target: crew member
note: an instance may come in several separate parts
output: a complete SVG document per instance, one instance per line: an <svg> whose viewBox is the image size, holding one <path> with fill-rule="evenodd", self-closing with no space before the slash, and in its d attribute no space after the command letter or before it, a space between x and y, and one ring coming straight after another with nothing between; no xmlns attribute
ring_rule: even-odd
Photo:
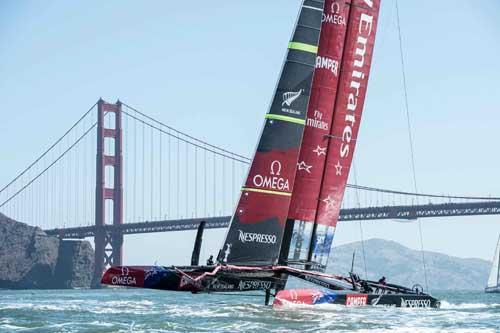
<svg viewBox="0 0 500 333"><path fill-rule="evenodd" d="M366 281L363 280L361 283L362 290L367 293L372 292L373 290Z"/></svg>
<svg viewBox="0 0 500 333"><path fill-rule="evenodd" d="M379 279L378 283L381 285L386 285L386 277L384 276L380 279Z"/></svg>
<svg viewBox="0 0 500 333"><path fill-rule="evenodd" d="M207 261L207 266L212 266L214 265L213 256L214 255L210 255L209 259Z"/></svg>

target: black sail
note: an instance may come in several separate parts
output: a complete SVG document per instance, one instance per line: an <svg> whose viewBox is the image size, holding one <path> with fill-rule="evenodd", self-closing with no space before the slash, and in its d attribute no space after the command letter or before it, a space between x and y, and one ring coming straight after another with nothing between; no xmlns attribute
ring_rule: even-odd
<svg viewBox="0 0 500 333"><path fill-rule="evenodd" d="M324 0L304 0L299 15L292 38L288 45L288 51L269 111L266 115L264 127L245 183L241 191L241 195L227 232L226 237L218 257L218 262L232 264L261 265L271 265L277 263L290 203L296 171L298 166L298 159L310 94L320 34Z"/></svg>

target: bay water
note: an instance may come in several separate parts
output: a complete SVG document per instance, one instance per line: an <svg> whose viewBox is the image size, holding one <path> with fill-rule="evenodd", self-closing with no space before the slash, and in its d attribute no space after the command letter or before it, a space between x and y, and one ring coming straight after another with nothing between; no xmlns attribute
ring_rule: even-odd
<svg viewBox="0 0 500 333"><path fill-rule="evenodd" d="M500 294L486 294L480 291L436 292L432 294L442 300L442 307L438 309L408 309L373 307L351 308L334 305L306 306L290 306L278 309L263 305L263 296L224 294L196 294L134 289L103 289L99 290L30 290L22 291L0 290L0 333L9 332L253 332L412 332L500 332Z"/></svg>

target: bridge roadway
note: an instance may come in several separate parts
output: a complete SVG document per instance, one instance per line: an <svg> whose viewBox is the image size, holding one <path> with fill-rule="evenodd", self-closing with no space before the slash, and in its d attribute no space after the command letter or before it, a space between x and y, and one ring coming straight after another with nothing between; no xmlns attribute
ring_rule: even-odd
<svg viewBox="0 0 500 333"><path fill-rule="evenodd" d="M405 206L390 206L361 208L341 209L339 221L358 221L392 219L413 220L417 218L442 217L489 215L500 215L500 201L486 201L488 202L460 203L432 204ZM201 221L206 221L206 229L226 228L229 224L230 216L217 217L155 221L150 221L135 223L128 223L121 225L108 225L101 227L110 232L118 232L122 234L136 234L192 230L196 230ZM97 226L87 226L85 227L77 227L62 229L55 229L45 230L47 234L57 236L61 238L75 238L79 239L89 237L94 237Z"/></svg>

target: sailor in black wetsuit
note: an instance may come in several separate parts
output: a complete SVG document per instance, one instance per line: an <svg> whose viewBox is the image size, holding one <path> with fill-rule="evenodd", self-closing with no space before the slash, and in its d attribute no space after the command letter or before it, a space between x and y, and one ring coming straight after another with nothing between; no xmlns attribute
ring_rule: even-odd
<svg viewBox="0 0 500 333"><path fill-rule="evenodd" d="M210 255L209 259L207 261L207 266L212 266L214 265L213 256L214 255Z"/></svg>
<svg viewBox="0 0 500 333"><path fill-rule="evenodd" d="M386 285L386 277L384 276L380 279L379 279L378 283L381 285Z"/></svg>
<svg viewBox="0 0 500 333"><path fill-rule="evenodd" d="M361 285L363 292L369 293L373 291L373 290L366 281L362 281L361 284Z"/></svg>

